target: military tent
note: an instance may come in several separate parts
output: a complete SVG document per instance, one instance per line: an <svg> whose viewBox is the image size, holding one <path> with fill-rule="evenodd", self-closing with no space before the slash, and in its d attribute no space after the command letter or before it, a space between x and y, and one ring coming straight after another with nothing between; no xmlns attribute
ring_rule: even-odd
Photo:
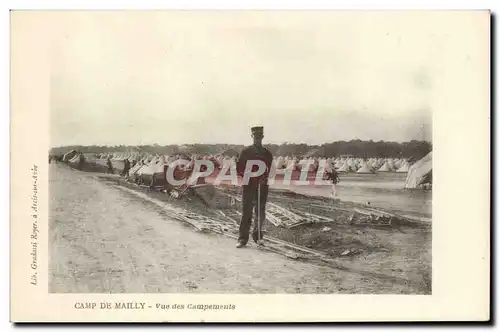
<svg viewBox="0 0 500 332"><path fill-rule="evenodd" d="M394 168L389 164L390 163L386 161L377 171L380 172L393 172L394 170Z"/></svg>
<svg viewBox="0 0 500 332"><path fill-rule="evenodd" d="M418 161L409 168L407 176L405 183L405 188L419 188L426 184L432 184L432 151L423 158Z"/></svg>
<svg viewBox="0 0 500 332"><path fill-rule="evenodd" d="M373 172L370 168L366 163L362 163L360 168L356 171L356 173L365 174L373 174Z"/></svg>
<svg viewBox="0 0 500 332"><path fill-rule="evenodd" d="M348 173L350 171L350 167L346 161L345 163L336 170L339 172L343 172Z"/></svg>
<svg viewBox="0 0 500 332"><path fill-rule="evenodd" d="M396 170L396 172L401 173L405 173L409 171L409 164L407 162L403 162L400 167Z"/></svg>

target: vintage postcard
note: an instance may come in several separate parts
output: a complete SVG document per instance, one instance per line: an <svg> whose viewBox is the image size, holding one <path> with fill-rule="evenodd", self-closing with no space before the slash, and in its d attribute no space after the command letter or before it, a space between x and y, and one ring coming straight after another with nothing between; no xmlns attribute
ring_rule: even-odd
<svg viewBox="0 0 500 332"><path fill-rule="evenodd" d="M306 322L485 321L490 319L490 11L15 11L11 15L11 321L16 322Z"/></svg>

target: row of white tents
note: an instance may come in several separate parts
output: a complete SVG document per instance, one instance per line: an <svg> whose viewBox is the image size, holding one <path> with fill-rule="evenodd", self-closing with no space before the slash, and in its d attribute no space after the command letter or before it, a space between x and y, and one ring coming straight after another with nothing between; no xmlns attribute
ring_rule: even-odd
<svg viewBox="0 0 500 332"><path fill-rule="evenodd" d="M407 159L401 158L371 158L367 159L348 157L328 158L314 157L308 158L308 163L312 164L310 169L316 170L321 163L325 163L327 171L334 169L340 173L346 173L369 174L393 172L398 173L407 173L407 177L405 183L405 188L415 188L420 186L425 183L432 182L432 151L426 156L412 165ZM133 166L128 173L131 175L152 174L162 172L164 166L169 164L179 158L190 160L190 164L185 168L192 168L195 159L207 159L216 161L219 167L225 162L237 162L237 153L223 153L215 155L195 155L189 156L181 153L172 155L162 155L142 154L137 152L119 153L104 153L85 157L87 161L93 161L106 167L108 159L112 162L113 166L118 169L123 169L124 161L128 159ZM297 170L301 170L304 160L296 157L287 157L279 156L274 158L275 165L281 169L293 166ZM78 163L80 154L73 150L63 155L63 161L74 163Z"/></svg>
<svg viewBox="0 0 500 332"><path fill-rule="evenodd" d="M369 174L389 172L403 173L407 173L405 184L405 188L417 188L432 182L432 152L412 165L407 159L401 158L371 158L367 160L360 158L345 157L333 158L323 158L317 157L307 158L309 163L313 166L309 169L316 170L321 163L325 163L327 171L335 169L340 173L348 173ZM135 176L159 174L163 172L164 166L169 164L178 159L182 159L189 160L188 165L182 168L192 169L195 159L207 159L215 161L219 167L226 162L232 163L237 161L237 154L199 155L188 156L183 154L167 155L163 155L141 154L136 152L125 153L85 154L85 162L94 163L104 167L108 167L108 160L110 160L114 168L121 171L124 167L124 161L128 159L131 163L131 168L128 173L128 176ZM300 158L279 156L274 158L275 165L281 169L293 166L296 170L300 170L303 164ZM63 156L62 160L71 164L79 164L81 154L73 150L67 153Z"/></svg>
<svg viewBox="0 0 500 332"><path fill-rule="evenodd" d="M359 158L306 158L311 163L316 170L322 163L326 165L327 170L335 169L337 172L346 173L372 174L378 172L396 172L405 173L409 171L410 163L405 159L381 158L373 158L366 160ZM280 157L275 158L277 168L287 168L295 165L295 168L300 170L302 167L300 158Z"/></svg>
<svg viewBox="0 0 500 332"><path fill-rule="evenodd" d="M312 169L317 169L321 163L326 163L327 170L335 169L339 172L346 173L357 173L364 174L380 172L390 172L407 173L411 165L406 159L392 158L371 158L367 160L360 158L323 158L314 157L306 159L312 164ZM162 157L167 162L172 161L180 157L191 159L208 159L216 161L221 165L225 161L236 161L236 157L222 154L216 155L203 155L187 156L182 154L178 154L170 156L166 155L146 155L133 152L131 153L120 153L100 154L96 158L108 160L108 158L112 161L123 161L127 159L131 162L138 162L142 164L156 164ZM301 159L294 157L285 157L280 156L273 158L278 169L293 167L298 170L302 169Z"/></svg>

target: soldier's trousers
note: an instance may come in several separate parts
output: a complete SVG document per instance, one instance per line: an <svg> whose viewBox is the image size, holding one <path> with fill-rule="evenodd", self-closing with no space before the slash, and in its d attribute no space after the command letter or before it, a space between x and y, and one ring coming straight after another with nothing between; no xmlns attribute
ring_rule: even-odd
<svg viewBox="0 0 500 332"><path fill-rule="evenodd" d="M239 229L239 241L246 243L248 242L253 212L254 214L254 225L252 233L252 236L254 240L258 239L258 206L257 202L258 196L258 185L243 185L243 194L242 201L243 207L242 216ZM264 225L266 205L268 194L269 185L261 185L260 194L260 239L264 238L262 231Z"/></svg>

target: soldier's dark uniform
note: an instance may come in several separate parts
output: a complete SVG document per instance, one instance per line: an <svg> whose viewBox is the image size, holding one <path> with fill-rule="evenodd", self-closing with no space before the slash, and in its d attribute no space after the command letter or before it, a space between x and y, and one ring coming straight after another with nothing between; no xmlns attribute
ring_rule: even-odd
<svg viewBox="0 0 500 332"><path fill-rule="evenodd" d="M131 167L130 165L131 165L129 160L127 159L125 159L124 162L124 168L121 174L123 176L127 176L129 171Z"/></svg>
<svg viewBox="0 0 500 332"><path fill-rule="evenodd" d="M110 156L109 158L108 156L107 161L108 173L114 174L112 173L114 173L114 169L112 164Z"/></svg>
<svg viewBox="0 0 500 332"><path fill-rule="evenodd" d="M252 233L252 237L255 242L259 239L258 234L258 206L257 202L258 196L258 187L260 182L260 239L263 238L262 228L264 224L266 205L269 187L267 182L273 158L271 154L265 147L253 145L244 149L240 155L237 164L237 170L239 175L244 176L247 161L254 160L262 160L266 165L266 170L262 176L249 178L248 184L244 184L242 198L243 210L239 230L239 235L238 242L245 244L248 242L253 210L255 214L254 219L255 221ZM263 127L252 127L252 134L263 134ZM252 171L257 171L258 166L254 166Z"/></svg>

